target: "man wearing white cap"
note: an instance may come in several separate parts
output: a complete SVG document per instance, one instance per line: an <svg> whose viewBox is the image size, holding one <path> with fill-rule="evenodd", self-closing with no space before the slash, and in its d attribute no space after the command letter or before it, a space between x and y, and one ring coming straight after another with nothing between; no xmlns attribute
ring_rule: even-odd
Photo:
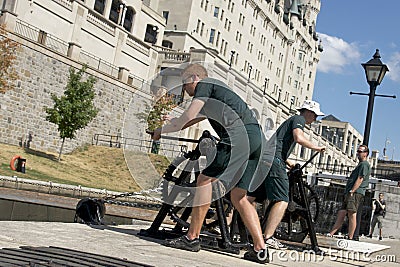
<svg viewBox="0 0 400 267"><path fill-rule="evenodd" d="M317 116L322 116L325 114L320 111L320 107L319 103L307 99L299 109L301 115L294 115L281 124L275 133L276 141L276 148L274 157L271 168L264 182L253 192L249 192L248 195L251 201L260 200L267 198L272 201L273 205L268 216L265 232L265 237L267 245L276 249L283 249L284 245L274 238L273 236L276 229L282 219L289 202L289 180L285 166L294 167L293 163L289 162L288 158L297 143L305 147L316 151L323 152L325 147L316 145L309 141L304 135L304 130L305 124L310 124L316 120Z"/></svg>

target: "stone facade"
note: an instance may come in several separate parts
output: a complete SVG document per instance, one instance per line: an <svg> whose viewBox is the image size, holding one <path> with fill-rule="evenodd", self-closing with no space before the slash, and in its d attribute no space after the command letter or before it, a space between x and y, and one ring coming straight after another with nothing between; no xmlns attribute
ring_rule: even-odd
<svg viewBox="0 0 400 267"><path fill-rule="evenodd" d="M68 81L70 66L79 69L83 66L65 57L46 49L39 45L14 37L21 45L17 55L15 67L20 76L14 90L0 96L0 142L16 145L24 145L29 141L30 148L45 151L59 151L60 141L57 125L45 121L46 114L44 110L45 106L51 107L54 103L51 99L51 94L62 95ZM95 100L95 106L99 108L99 112L95 119L83 130L78 131L74 140L66 140L64 151L68 152L81 145L92 142L93 134L123 135L123 131L125 115L138 122L129 125L136 125L135 129L129 129L130 136L142 137L144 132L144 125L140 124L136 114L143 110L146 102L150 101L150 93L142 91L123 83L116 79L90 68L86 71L97 79L95 86L96 95ZM127 110L132 111L126 115ZM135 102L130 107L131 101Z"/></svg>

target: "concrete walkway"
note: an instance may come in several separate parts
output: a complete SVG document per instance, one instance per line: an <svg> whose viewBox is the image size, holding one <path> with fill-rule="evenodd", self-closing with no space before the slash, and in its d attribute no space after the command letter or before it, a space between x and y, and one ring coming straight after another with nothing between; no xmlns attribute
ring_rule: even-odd
<svg viewBox="0 0 400 267"><path fill-rule="evenodd" d="M134 219L132 225L93 227L81 224L69 223L12 221L0 221L0 248L17 248L22 246L45 247L52 246L115 257L153 266L223 266L227 267L240 266L261 266L261 265L243 260L244 251L239 255L228 254L203 250L197 253L183 251L163 246L160 240L144 238L137 235L138 230L148 228L149 222ZM391 239L380 241L373 239L362 238L358 246L362 246L364 241L366 246L375 243L391 247L371 254L349 253L342 250L331 249L332 254L324 257L311 255L293 250L280 251L270 250L272 261L268 266L373 266L400 267L400 241ZM336 240L330 240L324 237L317 237L320 244L336 243ZM358 256L361 260L352 260ZM323 249L328 251L329 247Z"/></svg>

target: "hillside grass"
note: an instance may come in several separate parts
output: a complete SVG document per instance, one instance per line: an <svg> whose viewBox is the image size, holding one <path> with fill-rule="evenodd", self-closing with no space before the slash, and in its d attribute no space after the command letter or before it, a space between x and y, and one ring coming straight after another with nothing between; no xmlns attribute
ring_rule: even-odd
<svg viewBox="0 0 400 267"><path fill-rule="evenodd" d="M16 176L23 178L73 185L78 185L95 188L124 192L137 191L141 189L135 181L128 169L124 157L122 148L116 148L88 145L77 148L71 153L63 154L60 161L57 160L58 154L22 148L21 147L4 144L0 144L0 175L7 176ZM13 171L10 167L10 161L14 155L18 155L26 159L26 172L24 173ZM170 162L164 157L159 155L149 154L149 158L161 175Z"/></svg>

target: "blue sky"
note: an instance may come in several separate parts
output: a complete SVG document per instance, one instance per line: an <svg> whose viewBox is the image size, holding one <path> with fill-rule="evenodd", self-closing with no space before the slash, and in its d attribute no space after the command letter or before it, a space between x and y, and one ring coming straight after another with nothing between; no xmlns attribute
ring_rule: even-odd
<svg viewBox="0 0 400 267"><path fill-rule="evenodd" d="M369 147L373 150L379 150L382 157L387 137L390 141L387 145L387 155L389 159L400 160L400 40L400 32L399 28L400 22L400 0L321 0L321 10L317 19L317 31L322 42L324 49L319 62L314 91L314 100L320 102L322 111L327 114L332 114L342 121L349 122L363 135L368 103L368 96L350 95L349 91L368 93L370 88L366 81L365 73L361 63L365 63L371 59L376 49L380 49L381 61L388 66L389 70L382 82L377 88L376 94L397 95L397 99L376 97L374 106L370 136Z"/></svg>

